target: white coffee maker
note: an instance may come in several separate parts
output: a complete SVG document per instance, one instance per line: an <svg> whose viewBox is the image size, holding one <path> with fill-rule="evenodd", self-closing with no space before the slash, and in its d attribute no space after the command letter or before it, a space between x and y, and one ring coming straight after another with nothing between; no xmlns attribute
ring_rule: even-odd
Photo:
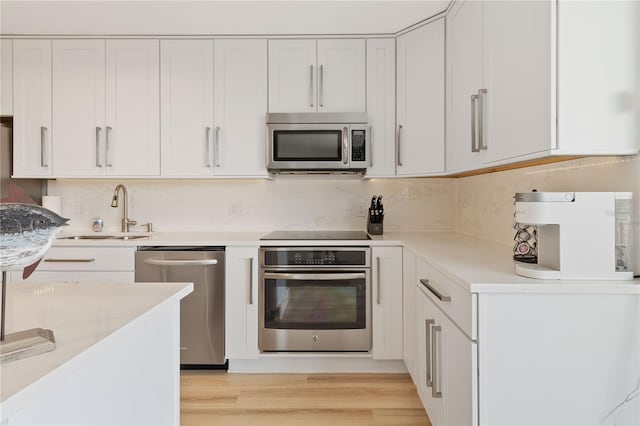
<svg viewBox="0 0 640 426"><path fill-rule="evenodd" d="M633 207L632 192L531 192L529 193L517 193L515 197L515 221L521 224L537 225L538 229L537 236L538 264L515 262L515 272L520 276L542 279L601 280L633 280L633 268L631 264L633 257Z"/></svg>

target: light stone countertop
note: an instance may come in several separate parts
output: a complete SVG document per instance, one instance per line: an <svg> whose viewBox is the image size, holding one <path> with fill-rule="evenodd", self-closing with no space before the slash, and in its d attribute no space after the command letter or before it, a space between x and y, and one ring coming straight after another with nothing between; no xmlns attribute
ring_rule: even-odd
<svg viewBox="0 0 640 426"><path fill-rule="evenodd" d="M57 348L50 352L2 364L0 384L0 411L5 420L26 404L38 397L112 347L120 341L120 337L141 327L154 312L178 301L193 291L193 283L80 284L69 283L61 284L46 284L25 283L18 285L9 285L7 289L7 333L38 327L53 330Z"/></svg>
<svg viewBox="0 0 640 426"><path fill-rule="evenodd" d="M284 246L288 245L303 246L402 246L430 264L453 281L468 291L482 293L538 293L542 292L571 293L640 294L640 277L630 281L547 280L530 279L515 274L513 264L511 247L450 231L398 231L386 232L381 236L373 236L369 241L359 240L329 241L315 240L280 241L260 241L260 237L270 231L247 231L245 232L156 232L147 238L130 240L56 240L54 244L58 246L76 246L80 244L90 246L116 246L120 245L147 246L151 245L170 246L206 245L211 246ZM61 235L93 235L89 232L74 234L69 232Z"/></svg>

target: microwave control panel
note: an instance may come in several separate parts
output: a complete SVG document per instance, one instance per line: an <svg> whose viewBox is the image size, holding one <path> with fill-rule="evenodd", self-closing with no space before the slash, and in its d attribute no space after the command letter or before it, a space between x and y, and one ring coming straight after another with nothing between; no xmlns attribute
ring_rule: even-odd
<svg viewBox="0 0 640 426"><path fill-rule="evenodd" d="M366 161L366 135L365 130L351 130L351 151L352 149L351 157L351 161L357 161L362 162Z"/></svg>

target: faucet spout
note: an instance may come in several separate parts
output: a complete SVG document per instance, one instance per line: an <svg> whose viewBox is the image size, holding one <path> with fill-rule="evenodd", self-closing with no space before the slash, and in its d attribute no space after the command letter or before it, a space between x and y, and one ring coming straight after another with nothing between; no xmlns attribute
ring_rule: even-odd
<svg viewBox="0 0 640 426"><path fill-rule="evenodd" d="M135 225L138 223L134 220L130 220L128 216L128 192L126 187L122 184L118 184L115 188L111 204L111 207L115 208L118 207L120 191L122 191L123 197L123 216L121 221L122 225L121 229L123 233L124 232L130 232L130 225Z"/></svg>

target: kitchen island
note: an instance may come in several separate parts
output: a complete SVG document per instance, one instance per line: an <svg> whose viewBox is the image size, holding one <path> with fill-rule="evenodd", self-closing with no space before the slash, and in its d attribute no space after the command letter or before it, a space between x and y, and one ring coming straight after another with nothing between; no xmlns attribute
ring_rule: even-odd
<svg viewBox="0 0 640 426"><path fill-rule="evenodd" d="M23 283L9 286L7 294L7 333L38 327L53 330L57 348L51 352L2 364L0 409L2 425L23 424L65 424L125 424L179 424L179 318L180 300L193 291L192 283L83 284L79 283L51 284Z"/></svg>

